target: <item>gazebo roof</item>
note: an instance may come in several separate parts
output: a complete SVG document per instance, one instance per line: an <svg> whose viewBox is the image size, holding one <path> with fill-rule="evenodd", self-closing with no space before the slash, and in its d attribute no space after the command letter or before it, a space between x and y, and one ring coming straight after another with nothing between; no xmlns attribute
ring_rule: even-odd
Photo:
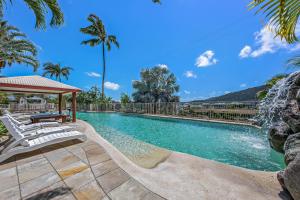
<svg viewBox="0 0 300 200"><path fill-rule="evenodd" d="M56 94L74 92L79 92L80 90L81 89L65 84L43 77L36 75L32 75L34 76L26 76L6 77L0 78L0 91L14 92L29 93L41 93Z"/></svg>

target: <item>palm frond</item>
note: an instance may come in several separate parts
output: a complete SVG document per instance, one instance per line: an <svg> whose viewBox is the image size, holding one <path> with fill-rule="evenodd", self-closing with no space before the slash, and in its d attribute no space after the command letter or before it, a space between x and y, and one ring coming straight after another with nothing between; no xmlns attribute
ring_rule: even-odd
<svg viewBox="0 0 300 200"><path fill-rule="evenodd" d="M34 13L36 19L35 26L37 28L44 28L46 27L45 10L41 1L39 0L24 0L24 1L27 5Z"/></svg>
<svg viewBox="0 0 300 200"><path fill-rule="evenodd" d="M27 5L30 10L32 10L35 16L35 27L38 28L45 28L46 26L46 16L48 12L48 8L50 10L52 15L50 23L51 26L59 26L63 24L64 23L64 19L63 12L62 12L57 0L24 0L25 4ZM6 3L8 1L12 4L12 0L4 0L0 0L0 18L2 18L4 14L3 15L4 6Z"/></svg>
<svg viewBox="0 0 300 200"><path fill-rule="evenodd" d="M293 43L298 41L298 38L296 34L296 28L300 13L300 0L253 0L249 5L249 9L257 9L256 13L263 13L268 20L268 24L270 28L276 35L278 37L285 40L289 43Z"/></svg>
<svg viewBox="0 0 300 200"><path fill-rule="evenodd" d="M300 67L300 55L296 56L292 58L287 61L287 66L290 67Z"/></svg>
<svg viewBox="0 0 300 200"><path fill-rule="evenodd" d="M63 24L64 22L64 16L58 3L57 0L43 0L48 7L51 11L52 12L52 16L50 24L52 26L59 26Z"/></svg>
<svg viewBox="0 0 300 200"><path fill-rule="evenodd" d="M14 63L19 63L19 64L23 63L29 65L31 65L34 69L35 72L38 67L39 63L37 59L36 60L37 50L35 46L31 41L27 40L25 34L19 31L16 27L8 25L6 21L0 21L0 56L1 68L4 68L7 63L8 67Z"/></svg>
<svg viewBox="0 0 300 200"><path fill-rule="evenodd" d="M95 46L101 43L101 40L94 38L96 39L92 39L86 40L81 42L81 44L86 45Z"/></svg>

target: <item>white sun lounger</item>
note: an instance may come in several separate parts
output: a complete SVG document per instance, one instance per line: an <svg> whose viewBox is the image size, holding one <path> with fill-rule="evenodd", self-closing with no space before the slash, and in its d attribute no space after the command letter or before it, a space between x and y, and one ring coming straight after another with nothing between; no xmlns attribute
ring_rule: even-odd
<svg viewBox="0 0 300 200"><path fill-rule="evenodd" d="M74 129L73 127L67 126L62 126L43 128L38 128L38 127L34 130L31 129L30 131L27 130L22 128L22 126L20 127L16 126L8 116L3 116L5 117L0 117L0 119L4 125L9 131L10 129L10 134L17 134L16 131L18 131L25 136L39 136L46 135L54 133L65 132L73 131Z"/></svg>
<svg viewBox="0 0 300 200"><path fill-rule="evenodd" d="M60 125L58 122L42 122L31 124L26 125L16 119L10 115L8 114L6 114L10 119L12 123L13 123L18 127L22 129L24 129L24 131L36 130L37 129L49 127L56 127Z"/></svg>
<svg viewBox="0 0 300 200"><path fill-rule="evenodd" d="M55 144L60 143L71 140L78 139L84 142L87 138L84 134L77 131L62 132L49 134L37 137L38 136L25 136L13 127L9 127L8 130L11 134L13 136L13 140L7 145L4 148L1 152L0 157L0 162L2 162L11 157L15 155L28 152L33 151L40 148Z"/></svg>
<svg viewBox="0 0 300 200"><path fill-rule="evenodd" d="M28 113L11 113L10 111L6 110L4 110L4 114L7 114L13 117L14 117L19 120L26 120L30 119L31 115Z"/></svg>

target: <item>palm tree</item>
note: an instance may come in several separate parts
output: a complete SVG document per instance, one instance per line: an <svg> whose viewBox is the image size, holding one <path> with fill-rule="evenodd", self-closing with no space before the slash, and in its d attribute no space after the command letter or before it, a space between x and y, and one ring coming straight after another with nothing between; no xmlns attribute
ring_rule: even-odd
<svg viewBox="0 0 300 200"><path fill-rule="evenodd" d="M57 0L24 0L24 2L28 7L28 8L32 10L35 16L36 20L35 27L38 28L45 28L46 26L46 15L48 11L47 9L50 9L52 16L50 24L52 26L59 26L63 24L64 22L64 17L60 7ZM0 0L0 18L2 18L4 14L4 6L9 3L11 4L13 3L12 1L14 0Z"/></svg>
<svg viewBox="0 0 300 200"><path fill-rule="evenodd" d="M34 69L35 72L39 65L39 63L37 59L36 60L37 51L33 43L30 41L26 39L26 35L20 32L19 29L13 26L8 25L6 21L0 21L0 69L6 67L7 65L10 66L15 63L19 63L19 64L23 63L29 65L31 65Z"/></svg>
<svg viewBox="0 0 300 200"><path fill-rule="evenodd" d="M81 44L88 45L92 47L99 45L102 45L102 56L103 62L102 83L102 98L104 98L104 87L106 68L106 57L105 59L106 53L106 47L108 52L109 51L111 50L111 44L113 44L118 48L119 48L119 44L115 35L108 35L106 32L105 27L102 21L99 17L93 14L89 14L88 21L92 24L84 28L81 28L80 31L85 34L92 36L92 38L81 42Z"/></svg>
<svg viewBox="0 0 300 200"><path fill-rule="evenodd" d="M285 39L288 43L293 43L298 41L296 34L296 28L300 12L300 0L253 0L249 5L250 9L258 8L256 13L263 13L269 21L269 27L275 32L277 36L281 37L281 39Z"/></svg>
<svg viewBox="0 0 300 200"><path fill-rule="evenodd" d="M48 62L43 65L44 67L44 71L43 76L47 76L49 75L52 79L53 75L60 83L61 81L61 77L63 77L68 80L69 74L70 76L70 71L73 70L71 67L63 67L59 64L55 64Z"/></svg>

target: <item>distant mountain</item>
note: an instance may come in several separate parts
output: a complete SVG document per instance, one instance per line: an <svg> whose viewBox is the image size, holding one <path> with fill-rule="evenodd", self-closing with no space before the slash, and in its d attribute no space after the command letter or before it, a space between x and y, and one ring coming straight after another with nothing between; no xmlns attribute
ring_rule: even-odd
<svg viewBox="0 0 300 200"><path fill-rule="evenodd" d="M204 102L229 102L236 101L240 102L247 101L256 101L258 100L256 95L257 93L258 92L263 90L267 88L268 87L264 85L262 86L254 87L239 91L226 94L221 96L215 97L210 98L205 100L196 100L191 102L191 103Z"/></svg>

